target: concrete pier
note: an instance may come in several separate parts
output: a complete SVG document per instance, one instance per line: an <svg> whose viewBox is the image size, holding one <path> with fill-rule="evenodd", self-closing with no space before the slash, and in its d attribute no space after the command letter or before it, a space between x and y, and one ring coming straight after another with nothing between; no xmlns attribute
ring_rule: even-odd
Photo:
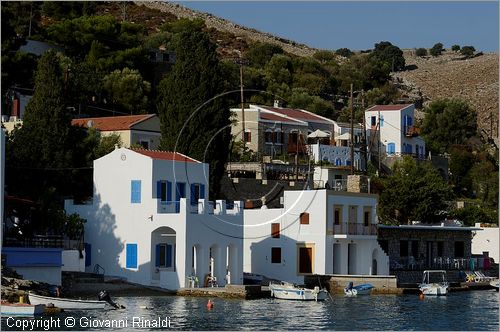
<svg viewBox="0 0 500 332"><path fill-rule="evenodd" d="M211 287L189 288L183 288L177 291L176 295L181 296L189 296L210 297L233 298L250 299L254 299L270 297L270 291L264 289L259 285L227 285L224 287Z"/></svg>

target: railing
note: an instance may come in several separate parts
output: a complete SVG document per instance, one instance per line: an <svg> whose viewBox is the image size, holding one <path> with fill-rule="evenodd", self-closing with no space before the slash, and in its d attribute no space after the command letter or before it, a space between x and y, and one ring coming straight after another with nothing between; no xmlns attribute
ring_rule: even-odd
<svg viewBox="0 0 500 332"><path fill-rule="evenodd" d="M241 201L237 201L233 202L231 201L219 200L212 202L205 199L199 199L195 204L191 204L190 199L181 198L181 201L167 201L161 202L157 199L157 213L162 214L178 214L182 211L188 214L211 214L222 215L226 214L231 215L237 215L242 213L243 206Z"/></svg>
<svg viewBox="0 0 500 332"><path fill-rule="evenodd" d="M323 180L314 180L314 189L327 189L337 191L347 191L347 179L340 179L338 180L325 181Z"/></svg>
<svg viewBox="0 0 500 332"><path fill-rule="evenodd" d="M95 264L93 273L96 274L105 275L105 269L101 266L99 264Z"/></svg>
<svg viewBox="0 0 500 332"><path fill-rule="evenodd" d="M463 258L441 257L433 257L430 261L425 258L416 259L412 256L405 257L402 257L398 259L391 259L390 268L392 270L422 270L429 269L452 270L469 270L484 269L484 258Z"/></svg>
<svg viewBox="0 0 500 332"><path fill-rule="evenodd" d="M79 240L69 239L61 235L34 235L33 237L29 238L20 239L7 237L3 239L3 247L14 247L37 248L53 248L76 249L83 249L83 238Z"/></svg>
<svg viewBox="0 0 500 332"><path fill-rule="evenodd" d="M341 223L334 226L333 234L336 235L377 235L377 224L370 224L366 226L362 223Z"/></svg>

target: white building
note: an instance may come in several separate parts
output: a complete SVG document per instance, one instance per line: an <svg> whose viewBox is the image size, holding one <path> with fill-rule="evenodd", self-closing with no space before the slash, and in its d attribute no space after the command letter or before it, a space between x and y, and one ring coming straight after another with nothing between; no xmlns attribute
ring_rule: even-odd
<svg viewBox="0 0 500 332"><path fill-rule="evenodd" d="M214 204L208 201L208 165L178 153L120 148L94 161L94 198L88 205L76 205L71 201L66 201L66 212L75 213L88 220L85 225L86 257L86 267L89 272L98 264L105 274L124 277L131 282L175 290L187 286L187 277L197 276L201 286L209 274L215 276L219 285L242 283L243 212L241 202L235 202L229 210L225 201L218 201Z"/></svg>
<svg viewBox="0 0 500 332"><path fill-rule="evenodd" d="M414 104L403 104L401 105L376 105L370 108L365 111L365 120L367 132L369 137L368 142L371 142L371 151L377 150L378 145L377 141L379 137L381 148L381 152L385 152L388 155L412 155L418 158L425 158L425 142L418 134L418 129L414 126L415 121L414 114L415 108Z"/></svg>
<svg viewBox="0 0 500 332"><path fill-rule="evenodd" d="M499 253L500 248L499 243L499 239L500 235L499 231L499 227L481 227L481 223L476 223L474 227L482 229L476 232L475 233L472 239L472 246L471 250L473 255L486 255L494 259L495 263L499 263L500 260Z"/></svg>
<svg viewBox="0 0 500 332"><path fill-rule="evenodd" d="M389 259L377 242L376 228L377 222L377 196L372 194L345 192L344 191L322 190L294 191L285 191L283 209L245 210L244 271L264 275L269 278L298 283L302 283L305 275L316 274L369 275L389 275Z"/></svg>

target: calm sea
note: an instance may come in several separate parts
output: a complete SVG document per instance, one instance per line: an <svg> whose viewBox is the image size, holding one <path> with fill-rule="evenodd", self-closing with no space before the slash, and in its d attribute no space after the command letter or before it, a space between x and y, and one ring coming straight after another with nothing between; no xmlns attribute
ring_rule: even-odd
<svg viewBox="0 0 500 332"><path fill-rule="evenodd" d="M163 324L163 329L184 330L377 330L422 330L499 331L499 293L492 290L452 293L446 297L418 299L418 295L401 295L362 296L354 298L338 296L324 302L300 302L271 299L249 300L213 299L214 307L210 310L206 309L207 298L169 297L127 297L113 298L116 302L125 305L127 309L78 312L66 312L59 315L43 317L35 319L9 319L2 316L2 330L22 330L22 324L26 324L25 331L37 326L37 330L43 330L48 327L52 330L109 330L106 324L114 324L130 330L135 328L154 329L155 324Z"/></svg>

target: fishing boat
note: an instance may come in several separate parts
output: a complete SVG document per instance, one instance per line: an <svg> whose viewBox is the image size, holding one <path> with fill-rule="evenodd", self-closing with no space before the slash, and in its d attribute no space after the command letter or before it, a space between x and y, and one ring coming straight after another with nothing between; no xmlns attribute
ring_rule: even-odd
<svg viewBox="0 0 500 332"><path fill-rule="evenodd" d="M492 286L497 292L499 291L499 287L500 281L499 279L495 279L490 281L490 286Z"/></svg>
<svg viewBox="0 0 500 332"><path fill-rule="evenodd" d="M33 316L40 315L44 313L45 305L41 304L36 305L23 303L9 303L5 301L1 301L1 316Z"/></svg>
<svg viewBox="0 0 500 332"><path fill-rule="evenodd" d="M77 310L100 309L104 309L107 302L103 301L87 300L83 300L63 298L50 297L38 295L33 293L29 292L29 300L31 304L36 305L40 304L45 305L53 304L53 306L66 310Z"/></svg>
<svg viewBox="0 0 500 332"><path fill-rule="evenodd" d="M296 300L305 301L319 301L324 300L328 297L328 293L325 289L321 289L317 286L313 289L309 289L297 286L291 283L282 282L280 283L270 283L269 288L271 292L271 296L278 299Z"/></svg>
<svg viewBox="0 0 500 332"><path fill-rule="evenodd" d="M349 283L345 289L344 287L344 292L346 296L366 295L370 295L372 290L374 286L370 284L362 284L354 286L353 287L353 282L349 282Z"/></svg>
<svg viewBox="0 0 500 332"><path fill-rule="evenodd" d="M419 286L420 291L425 295L446 296L448 292L449 283L446 281L446 271L442 270L426 270L423 274L423 278L422 282ZM436 280L431 282L431 279ZM431 278L431 276L434 276L434 278Z"/></svg>

